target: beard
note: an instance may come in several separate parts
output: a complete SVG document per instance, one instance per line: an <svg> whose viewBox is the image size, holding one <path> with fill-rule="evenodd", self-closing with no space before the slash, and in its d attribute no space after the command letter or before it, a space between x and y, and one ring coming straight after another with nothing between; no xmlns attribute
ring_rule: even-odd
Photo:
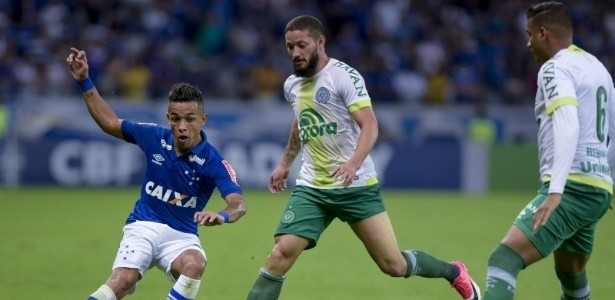
<svg viewBox="0 0 615 300"><path fill-rule="evenodd" d="M314 75L316 70L316 67L319 61L318 51L314 51L310 57L308 62L307 63L306 67L302 68L297 67L294 63L293 66L293 70L294 74L300 77L310 77Z"/></svg>

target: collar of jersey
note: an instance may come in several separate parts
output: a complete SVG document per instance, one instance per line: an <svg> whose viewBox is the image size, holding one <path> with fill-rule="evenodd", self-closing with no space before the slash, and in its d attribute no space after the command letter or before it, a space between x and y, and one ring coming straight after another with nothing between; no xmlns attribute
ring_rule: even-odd
<svg viewBox="0 0 615 300"><path fill-rule="evenodd" d="M202 137L202 141L196 146L190 150L190 152L195 153L200 153L204 148L207 143L207 137L204 131L200 131L200 136Z"/></svg>

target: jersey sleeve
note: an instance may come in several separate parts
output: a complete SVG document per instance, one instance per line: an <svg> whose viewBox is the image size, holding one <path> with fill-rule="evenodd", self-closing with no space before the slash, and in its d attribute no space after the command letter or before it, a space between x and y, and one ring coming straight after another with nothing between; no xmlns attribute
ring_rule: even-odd
<svg viewBox="0 0 615 300"><path fill-rule="evenodd" d="M126 120L123 120L121 124L121 128L124 140L130 143L136 144L143 149L143 148L153 140L157 139L160 128L157 124L151 123L138 123Z"/></svg>
<svg viewBox="0 0 615 300"><path fill-rule="evenodd" d="M289 76L286 80L283 85L283 91L284 97L287 102L291 103L293 99L291 99L291 93L290 89L291 81L291 77Z"/></svg>
<svg viewBox="0 0 615 300"><path fill-rule="evenodd" d="M237 193L242 194L242 190L238 183L236 173L234 169L231 164L220 156L216 155L214 159L214 170L215 183L220 193L223 198L232 193Z"/></svg>
<svg viewBox="0 0 615 300"><path fill-rule="evenodd" d="M559 107L566 105L573 105L578 106L578 100L575 90L573 77L569 70L566 69L562 62L555 59L546 62L540 70L538 84L539 82L539 87L542 91L546 102L546 111L549 116Z"/></svg>
<svg viewBox="0 0 615 300"><path fill-rule="evenodd" d="M364 79L355 69L349 68L348 70L340 71L340 76L334 79L337 81L338 92L351 113L362 108L371 106L371 102Z"/></svg>
<svg viewBox="0 0 615 300"><path fill-rule="evenodd" d="M565 106L553 113L554 149L554 156L551 181L549 188L549 193L562 193L574 159L576 147L578 143L579 127L577 107L573 106Z"/></svg>

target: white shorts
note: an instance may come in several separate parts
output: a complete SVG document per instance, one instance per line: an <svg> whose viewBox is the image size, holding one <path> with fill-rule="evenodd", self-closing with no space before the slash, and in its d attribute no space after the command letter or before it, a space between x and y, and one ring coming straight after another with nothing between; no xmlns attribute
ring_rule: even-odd
<svg viewBox="0 0 615 300"><path fill-rule="evenodd" d="M160 223L144 221L138 221L133 223L125 225L123 229L123 235L112 269L115 269L120 267L137 269L142 277L147 270L155 266L164 272L170 281L176 282L171 273L171 264L180 254L189 249L194 249L200 251L207 260L206 255L200 243L198 236L191 234L178 231L164 224Z"/></svg>

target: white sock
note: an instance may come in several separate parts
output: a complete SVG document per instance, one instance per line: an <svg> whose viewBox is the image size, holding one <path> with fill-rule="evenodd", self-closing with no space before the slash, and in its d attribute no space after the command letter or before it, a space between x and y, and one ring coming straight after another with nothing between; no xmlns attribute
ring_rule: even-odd
<svg viewBox="0 0 615 300"><path fill-rule="evenodd" d="M167 299L172 300L190 300L195 299L200 285L201 280L193 279L183 275L180 276L167 297Z"/></svg>
<svg viewBox="0 0 615 300"><path fill-rule="evenodd" d="M104 300L116 300L116 297L112 289L106 285L103 285L98 288L99 289L92 294L91 294L89 299Z"/></svg>

